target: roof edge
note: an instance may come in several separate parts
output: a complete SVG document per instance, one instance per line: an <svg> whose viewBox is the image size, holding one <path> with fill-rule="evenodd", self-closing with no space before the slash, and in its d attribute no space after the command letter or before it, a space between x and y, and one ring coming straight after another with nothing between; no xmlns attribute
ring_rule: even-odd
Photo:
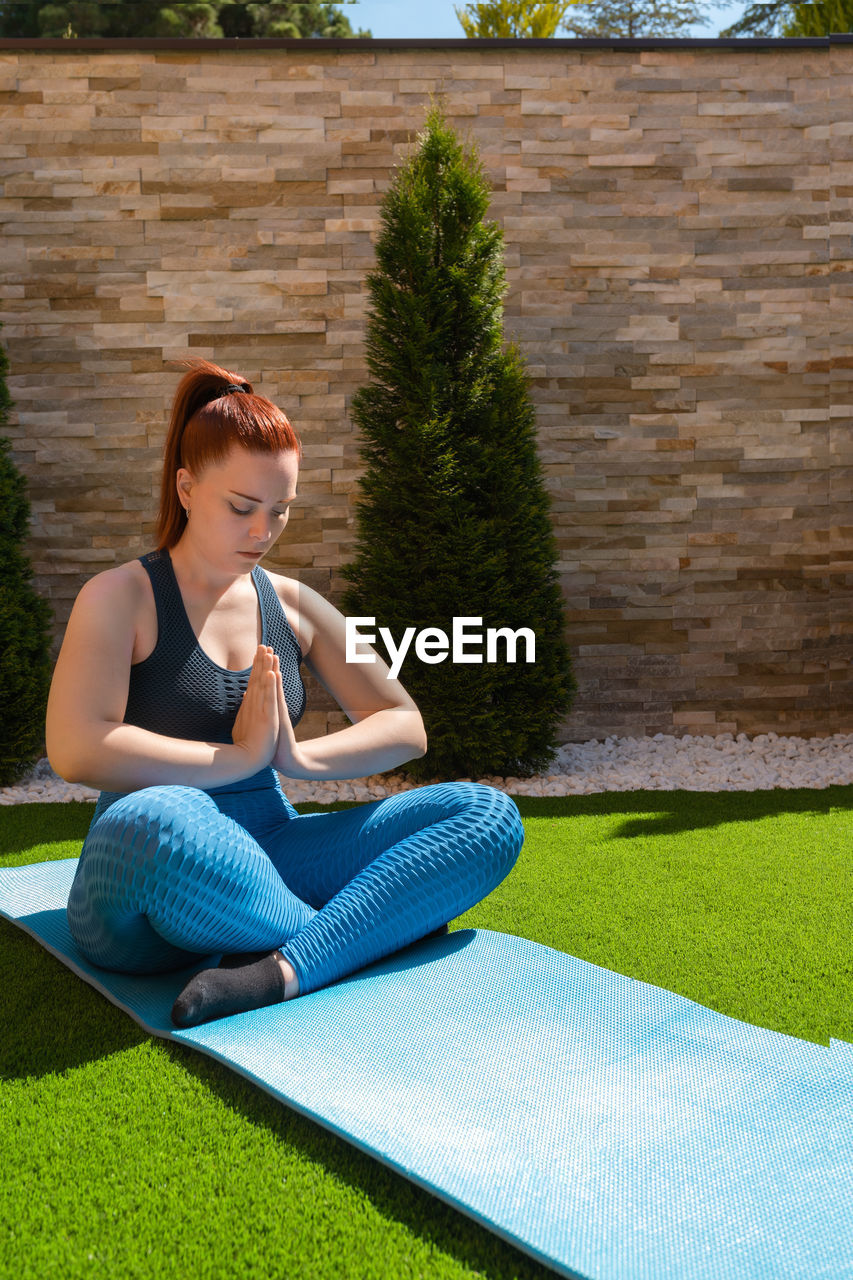
<svg viewBox="0 0 853 1280"><path fill-rule="evenodd" d="M701 38L657 37L481 39L453 38L249 38L168 38L140 37L0 38L0 50L58 51L63 52L121 50L170 50L184 52L284 49L293 51L334 50L367 51L377 49L517 50L574 49L580 50L607 49L642 50L661 49L732 49L737 50L822 48L835 44L853 43L853 33L839 33L821 37L795 37Z"/></svg>

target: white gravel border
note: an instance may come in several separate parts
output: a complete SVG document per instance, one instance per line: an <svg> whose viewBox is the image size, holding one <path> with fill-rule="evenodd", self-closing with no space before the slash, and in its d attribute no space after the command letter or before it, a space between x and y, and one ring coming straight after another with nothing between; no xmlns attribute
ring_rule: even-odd
<svg viewBox="0 0 853 1280"><path fill-rule="evenodd" d="M853 785L853 734L808 739L762 734L751 739L744 733L677 737L658 734L651 738L615 738L561 747L548 774L526 779L487 777L476 779L514 795L555 796L632 790L747 791ZM323 804L339 800L369 801L412 788L416 785L397 774L381 774L358 780L322 783L282 778L284 788L292 803L314 801ZM40 802L94 801L98 799L98 791L57 778L45 757L19 786L0 788L0 805Z"/></svg>

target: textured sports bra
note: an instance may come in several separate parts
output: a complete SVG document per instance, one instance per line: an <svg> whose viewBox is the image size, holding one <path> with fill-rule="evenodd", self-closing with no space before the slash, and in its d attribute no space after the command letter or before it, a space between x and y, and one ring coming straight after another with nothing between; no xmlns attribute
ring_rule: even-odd
<svg viewBox="0 0 853 1280"><path fill-rule="evenodd" d="M189 621L168 551L164 549L139 557L151 580L157 612L158 636L154 650L146 659L131 666L128 700L123 722L171 737L230 744L232 728L248 683L251 668L236 672L217 665L201 648ZM304 656L269 577L259 565L251 574L260 605L263 644L270 645L279 656L283 688L292 723L296 725L305 710L306 695L299 668Z"/></svg>

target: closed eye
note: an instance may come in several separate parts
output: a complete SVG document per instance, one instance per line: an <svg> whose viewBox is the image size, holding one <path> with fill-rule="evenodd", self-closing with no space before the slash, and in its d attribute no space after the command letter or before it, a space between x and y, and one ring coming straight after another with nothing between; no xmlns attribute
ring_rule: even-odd
<svg viewBox="0 0 853 1280"><path fill-rule="evenodd" d="M243 509L237 508L234 504L229 502L229 506L234 513L243 516L251 515L251 509ZM271 514L278 518L283 518L287 516L288 510L283 511L275 511Z"/></svg>

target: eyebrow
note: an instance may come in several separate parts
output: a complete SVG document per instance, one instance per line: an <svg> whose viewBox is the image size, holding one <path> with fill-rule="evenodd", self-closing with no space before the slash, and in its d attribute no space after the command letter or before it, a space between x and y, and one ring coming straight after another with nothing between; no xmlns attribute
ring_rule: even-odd
<svg viewBox="0 0 853 1280"><path fill-rule="evenodd" d="M261 503L262 499L234 491L229 491L234 495L242 498L250 502ZM279 500L272 505L289 505L298 495L294 494L293 498Z"/></svg>

